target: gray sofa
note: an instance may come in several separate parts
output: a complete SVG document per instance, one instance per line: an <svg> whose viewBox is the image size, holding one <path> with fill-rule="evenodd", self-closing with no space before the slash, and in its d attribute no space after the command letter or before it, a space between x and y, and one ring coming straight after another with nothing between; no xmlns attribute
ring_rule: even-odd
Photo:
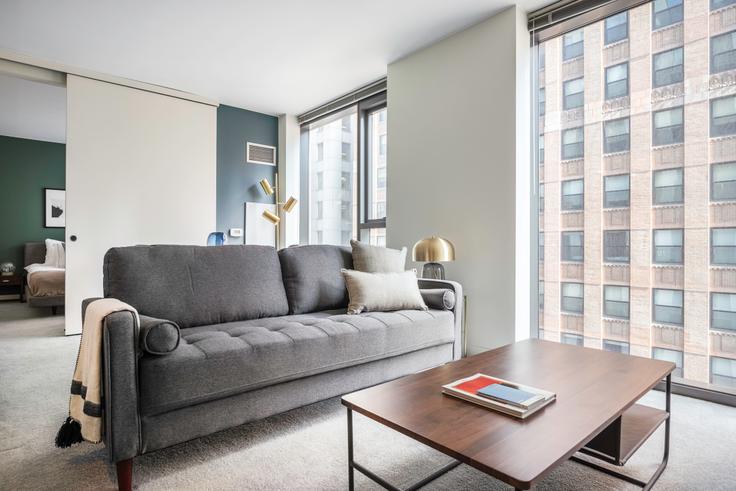
<svg viewBox="0 0 736 491"><path fill-rule="evenodd" d="M240 245L209 247L160 245L112 248L104 258L104 296L117 298L134 306L140 314L140 326L129 312L112 313L104 320L103 356L105 420L104 439L111 461L117 462L119 487L130 487L132 457L406 375L460 358L462 290L458 283L435 280L418 280L430 311L377 312L346 316L347 295L340 269L353 267L350 248L330 246L298 246L277 251L271 247ZM83 310L93 298L84 301Z"/></svg>

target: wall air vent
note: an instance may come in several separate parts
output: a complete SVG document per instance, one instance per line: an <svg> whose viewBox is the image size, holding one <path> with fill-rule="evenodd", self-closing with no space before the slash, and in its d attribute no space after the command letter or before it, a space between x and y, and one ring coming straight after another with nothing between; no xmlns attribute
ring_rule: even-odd
<svg viewBox="0 0 736 491"><path fill-rule="evenodd" d="M246 161L249 163L262 164L276 166L276 147L248 142L247 141Z"/></svg>

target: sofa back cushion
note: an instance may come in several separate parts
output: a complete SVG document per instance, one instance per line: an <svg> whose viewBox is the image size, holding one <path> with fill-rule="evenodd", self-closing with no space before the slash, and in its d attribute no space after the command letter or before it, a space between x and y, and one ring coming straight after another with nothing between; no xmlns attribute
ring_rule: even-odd
<svg viewBox="0 0 736 491"><path fill-rule="evenodd" d="M106 254L104 260L104 295L122 300L136 308L140 314L176 322L181 328L284 315L288 313L288 305L282 281L279 259L274 247L247 245L234 245L214 247L175 245L153 245L112 248Z"/></svg>
<svg viewBox="0 0 736 491"><path fill-rule="evenodd" d="M341 269L352 269L353 265L351 251L349 247L326 245L305 245L290 247L279 251L284 286L288 300L290 314L301 314L336 309L346 308L348 303L348 297L344 279L341 273Z"/></svg>

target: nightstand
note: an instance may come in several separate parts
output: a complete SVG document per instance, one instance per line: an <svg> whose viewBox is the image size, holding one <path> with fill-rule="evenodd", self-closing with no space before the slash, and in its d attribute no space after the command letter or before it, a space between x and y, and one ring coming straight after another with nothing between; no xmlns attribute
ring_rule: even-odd
<svg viewBox="0 0 736 491"><path fill-rule="evenodd" d="M11 275L0 275L0 287L12 286L16 286L18 290L19 297L21 302L25 302L24 295L24 283L23 276L15 274Z"/></svg>

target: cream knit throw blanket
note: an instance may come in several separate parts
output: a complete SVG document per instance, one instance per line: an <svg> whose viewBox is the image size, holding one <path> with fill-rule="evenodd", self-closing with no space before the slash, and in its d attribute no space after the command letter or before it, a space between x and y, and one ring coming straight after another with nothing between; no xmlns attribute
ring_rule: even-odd
<svg viewBox="0 0 736 491"><path fill-rule="evenodd" d="M102 343L104 318L112 313L122 311L131 311L136 318L136 325L138 325L138 312L131 306L112 297L91 302L86 309L79 350L72 382L69 409L69 417L59 430L56 440L56 446L64 448L83 440L97 444L102 440L103 409L104 405L101 388L102 370Z"/></svg>

